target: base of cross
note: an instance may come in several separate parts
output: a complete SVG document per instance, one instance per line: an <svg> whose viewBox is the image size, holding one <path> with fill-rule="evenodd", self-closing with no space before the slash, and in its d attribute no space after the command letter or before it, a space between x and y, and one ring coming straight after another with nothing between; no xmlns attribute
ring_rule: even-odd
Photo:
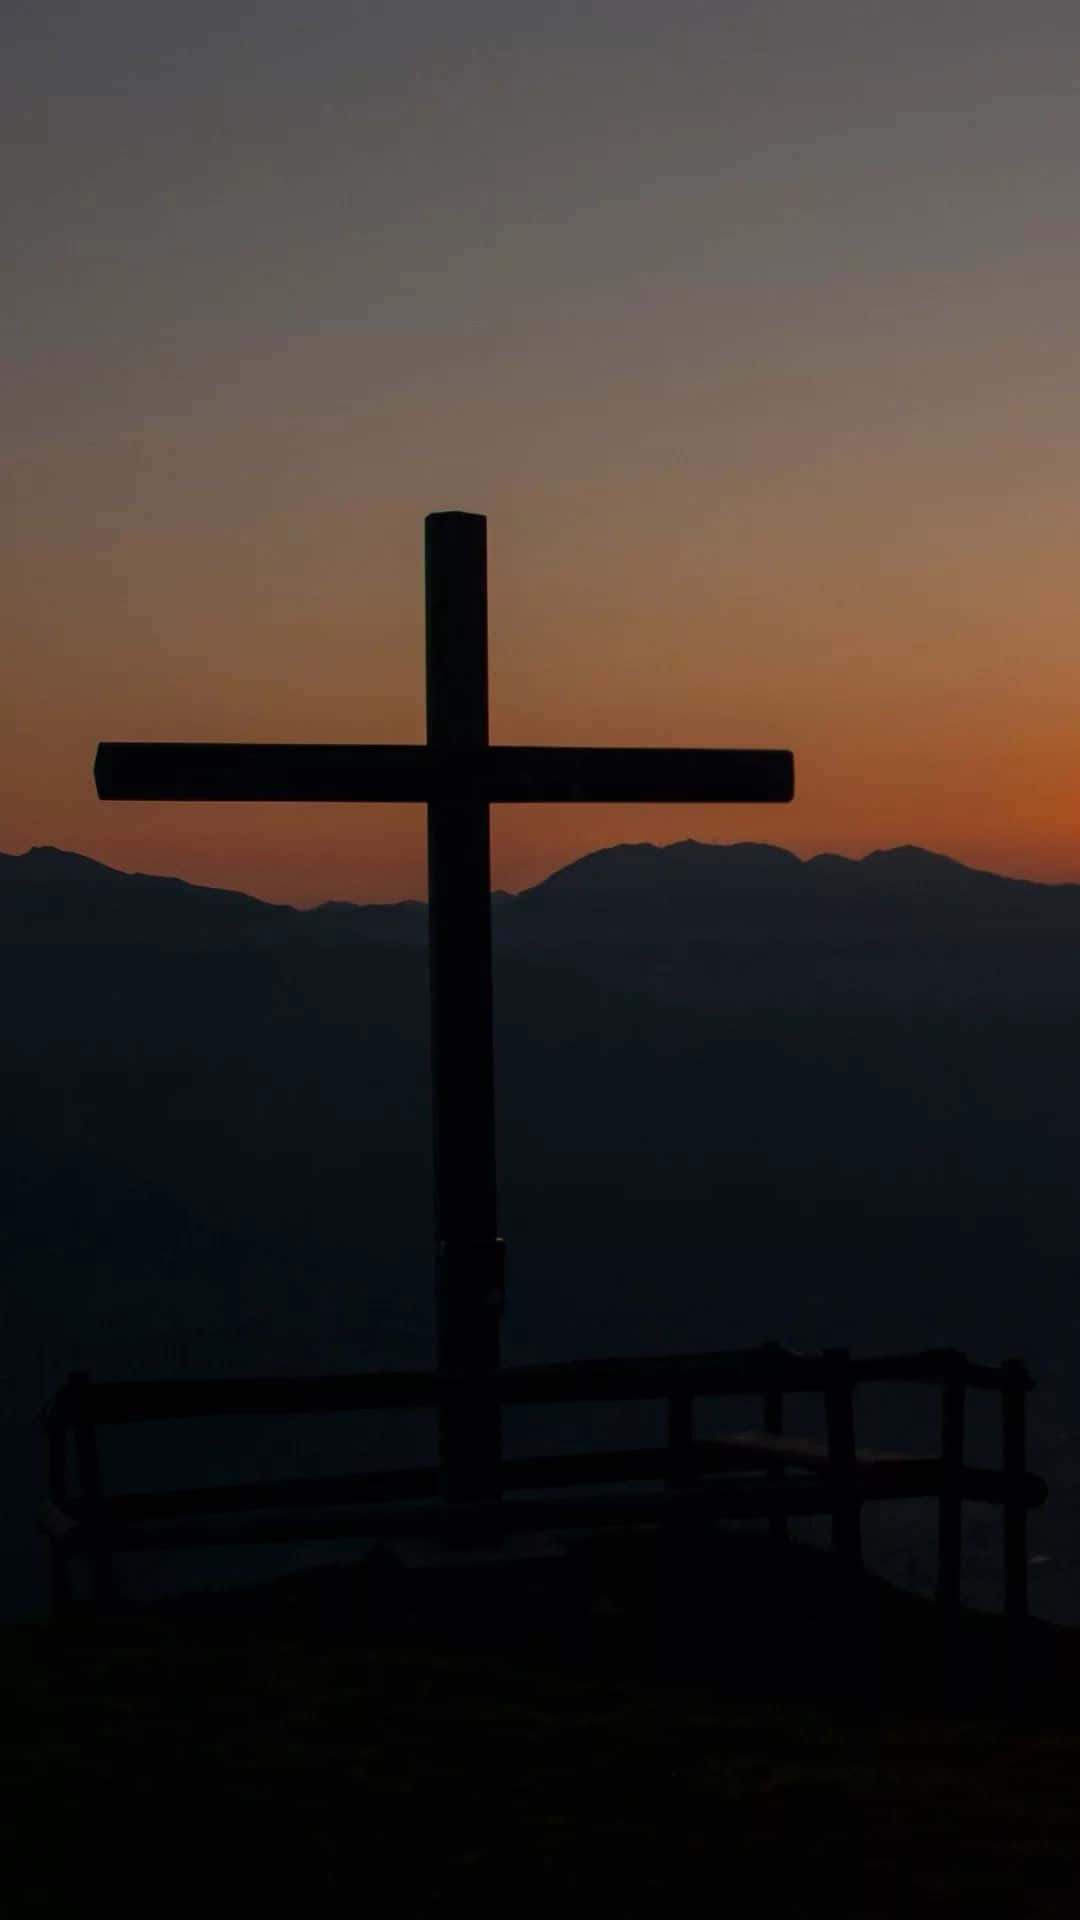
<svg viewBox="0 0 1080 1920"><path fill-rule="evenodd" d="M490 1516L469 1518L468 1508L498 1500L502 1489L502 1411L499 1393L500 1323L505 1301L505 1242L498 1236L485 1240L439 1240L436 1251L436 1289L439 1374L445 1389L439 1412L439 1490L448 1505L450 1538L461 1547L496 1545L502 1540L502 1528Z"/></svg>

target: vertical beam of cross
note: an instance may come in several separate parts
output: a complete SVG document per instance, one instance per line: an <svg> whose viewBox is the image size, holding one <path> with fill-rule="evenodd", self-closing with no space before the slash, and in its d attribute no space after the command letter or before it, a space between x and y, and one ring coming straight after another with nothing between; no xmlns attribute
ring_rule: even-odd
<svg viewBox="0 0 1080 1920"><path fill-rule="evenodd" d="M479 1498L497 1494L501 1453L500 1408L492 1386L499 1365L502 1243L497 1238L496 1204L489 805L486 795L456 787L450 797L433 798L428 809L429 933L438 1355L440 1370L466 1389L441 1414L440 1450L445 1490L450 1498ZM479 515L449 512L428 515L425 525L427 742L434 755L488 747L486 519Z"/></svg>

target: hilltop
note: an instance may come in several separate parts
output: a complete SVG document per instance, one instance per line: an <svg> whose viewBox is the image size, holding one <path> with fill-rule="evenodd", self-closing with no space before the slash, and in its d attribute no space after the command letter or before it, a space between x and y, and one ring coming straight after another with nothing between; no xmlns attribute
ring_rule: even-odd
<svg viewBox="0 0 1080 1920"><path fill-rule="evenodd" d="M709 1902L731 1912L887 1920L939 1911L974 1920L1064 1920L1073 1913L1080 1858L1074 1807L1080 1750L1076 1634L1038 1632L1040 1682L1024 1722L1005 1720L992 1695L944 1717L927 1682L932 1610L872 1582L884 1667L881 1697L839 1696L820 1567L793 1554L784 1579L758 1559L752 1537L728 1546L716 1587L658 1597L650 1560L610 1542L590 1586L547 1579L447 1574L462 1590L449 1610L441 1587L422 1618L396 1587L380 1598L348 1571L142 1615L0 1632L10 1749L4 1795L11 1825L7 1876L37 1897L25 1911L68 1912L92 1889L111 1913L189 1914L212 1877L217 1904L275 1914L351 1914L364 1891L387 1888L408 1913L606 1911L639 1916ZM994 1624L972 1617L965 1628L984 1671ZM763 1687L762 1654L770 1641L787 1658ZM53 1845L57 1805L63 1806L68 1846Z"/></svg>

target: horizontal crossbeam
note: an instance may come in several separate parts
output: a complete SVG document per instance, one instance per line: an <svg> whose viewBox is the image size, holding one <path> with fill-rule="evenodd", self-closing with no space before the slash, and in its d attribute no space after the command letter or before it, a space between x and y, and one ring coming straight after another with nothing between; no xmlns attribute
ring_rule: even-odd
<svg viewBox="0 0 1080 1920"><path fill-rule="evenodd" d="M649 749L504 746L441 750L425 746L221 744L108 742L98 746L94 772L98 797L112 800L359 802L719 802L786 803L794 796L794 761L787 750Z"/></svg>

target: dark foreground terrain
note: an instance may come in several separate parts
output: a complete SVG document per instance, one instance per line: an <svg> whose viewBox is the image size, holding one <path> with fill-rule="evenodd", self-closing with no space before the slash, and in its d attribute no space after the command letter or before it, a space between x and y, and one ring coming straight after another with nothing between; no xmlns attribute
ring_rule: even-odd
<svg viewBox="0 0 1080 1920"><path fill-rule="evenodd" d="M951 1668L952 1708L941 1708L933 1609L874 1580L846 1604L823 1554L730 1535L706 1551L636 1536L561 1558L466 1570L330 1569L238 1593L192 1597L127 1617L7 1628L0 1639L5 1715L2 1796L7 1911L14 1916L93 1912L154 1914L551 1913L910 1916L1071 1916L1080 1882L1080 1634L1036 1627L1026 1711L1007 1713L995 1689L1002 1666L999 1621L967 1614Z"/></svg>

